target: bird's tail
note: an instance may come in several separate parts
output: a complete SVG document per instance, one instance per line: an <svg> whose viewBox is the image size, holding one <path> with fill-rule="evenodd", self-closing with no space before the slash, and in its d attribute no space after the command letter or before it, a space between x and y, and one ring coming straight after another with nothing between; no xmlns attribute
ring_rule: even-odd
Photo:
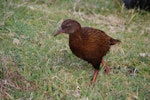
<svg viewBox="0 0 150 100"><path fill-rule="evenodd" d="M114 45L121 42L120 40L111 38L110 41L110 45Z"/></svg>

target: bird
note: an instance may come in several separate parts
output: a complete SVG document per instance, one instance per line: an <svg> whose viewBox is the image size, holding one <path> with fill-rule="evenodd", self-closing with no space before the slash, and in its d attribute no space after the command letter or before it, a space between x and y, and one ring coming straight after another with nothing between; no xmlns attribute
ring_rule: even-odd
<svg viewBox="0 0 150 100"><path fill-rule="evenodd" d="M106 73L109 73L110 70L108 66L105 66L105 62L104 62L103 58L107 53L110 49L111 45L114 45L121 42L120 40L116 39L113 38L109 36L103 31L95 28L89 27L82 27L80 23L78 21L71 19L67 19L62 22L60 29L54 33L54 36L56 36L63 33L69 35L69 46L73 54L77 56L77 57L86 61L91 64L94 68L94 72L90 85L91 87L94 84L97 78L97 76L101 68L100 66L101 64L104 68Z"/></svg>

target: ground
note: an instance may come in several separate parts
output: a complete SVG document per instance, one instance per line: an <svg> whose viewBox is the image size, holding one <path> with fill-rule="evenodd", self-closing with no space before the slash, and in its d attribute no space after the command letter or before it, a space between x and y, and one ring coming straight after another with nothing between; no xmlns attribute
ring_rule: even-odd
<svg viewBox="0 0 150 100"><path fill-rule="evenodd" d="M25 100L23 99L42 100L71 100L130 100L136 99L141 100L148 100L150 96L150 24L150 12L136 10L136 9L129 10L125 8L120 0L54 0L1 0L0 3L0 71L0 84L1 88L0 92L0 96L3 100L16 99ZM91 89L89 86L94 70L91 65L73 55L68 46L68 35L60 35L56 37L53 37L53 33L59 28L63 20L68 18L74 19L80 22L82 26L88 26L103 30L109 35L113 37L121 40L121 44L113 46L108 54L104 58L107 63L112 69L110 75L103 74L103 68L98 76L97 81Z"/></svg>

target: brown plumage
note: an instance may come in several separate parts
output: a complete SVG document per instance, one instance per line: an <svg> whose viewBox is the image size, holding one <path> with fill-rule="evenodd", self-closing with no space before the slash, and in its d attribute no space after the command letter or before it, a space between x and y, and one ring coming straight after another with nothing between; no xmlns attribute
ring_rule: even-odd
<svg viewBox="0 0 150 100"><path fill-rule="evenodd" d="M95 69L91 84L93 84L95 81L100 68L100 64L104 65L103 57L104 57L109 50L111 45L113 45L120 42L120 40L114 39L103 32L103 31L89 27L81 27L81 25L76 21L71 19L67 19L62 23L61 28L53 35L55 36L62 33L67 33L69 36L69 45L72 52L78 57L92 64ZM107 67L105 69L107 73L110 70Z"/></svg>

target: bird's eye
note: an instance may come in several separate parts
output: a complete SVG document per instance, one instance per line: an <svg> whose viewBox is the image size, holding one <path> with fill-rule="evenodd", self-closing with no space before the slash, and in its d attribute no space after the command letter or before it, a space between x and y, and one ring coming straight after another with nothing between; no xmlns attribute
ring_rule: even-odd
<svg viewBox="0 0 150 100"><path fill-rule="evenodd" d="M63 29L67 28L71 26L71 24L68 24L60 26L63 28L61 29Z"/></svg>

